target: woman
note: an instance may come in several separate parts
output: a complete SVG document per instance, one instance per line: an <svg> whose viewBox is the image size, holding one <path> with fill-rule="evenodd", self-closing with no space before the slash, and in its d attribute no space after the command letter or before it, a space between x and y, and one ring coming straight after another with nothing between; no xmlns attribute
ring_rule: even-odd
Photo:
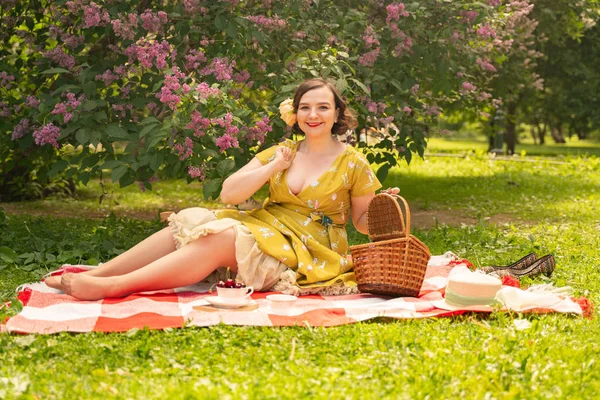
<svg viewBox="0 0 600 400"><path fill-rule="evenodd" d="M120 297L135 292L181 287L201 281L220 267L230 266L238 280L258 290L272 290L295 294L310 293L332 294L357 292L351 262L347 259L348 247L345 226L350 216L357 231L367 233L366 212L369 201L381 186L363 155L350 146L337 141L336 136L355 126L355 120L334 86L322 79L310 79L299 85L292 101L282 103L282 118L298 132L304 133L304 140L296 142L290 140L259 153L245 166L224 181L220 199L227 204L241 204L269 181L270 195L261 209L251 211L221 210L214 212L201 208L186 209L169 217L170 227L163 229L97 269L81 273L48 278L46 284L82 300L94 300L106 297ZM399 189L393 188L388 192L397 193Z"/></svg>

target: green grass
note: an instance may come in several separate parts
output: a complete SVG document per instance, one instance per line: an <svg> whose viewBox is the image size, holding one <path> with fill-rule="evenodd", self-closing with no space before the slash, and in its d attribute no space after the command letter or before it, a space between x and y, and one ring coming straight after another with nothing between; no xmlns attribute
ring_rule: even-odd
<svg viewBox="0 0 600 400"><path fill-rule="evenodd" d="M469 315L453 318L400 321L377 320L334 328L265 328L222 326L161 331L134 331L127 334L60 334L49 336L0 336L0 398L300 398L594 398L600 389L600 371L597 362L600 352L600 321L564 315L523 315L497 313L490 316ZM474 218L475 224L438 225L430 229L416 229L414 233L426 243L436 255L449 249L479 265L508 263L531 251L556 255L557 267L552 278L524 279L525 284L551 282L558 286L570 285L578 296L583 295L600 305L600 222L596 209L600 201L600 162L598 158L560 157L564 164L549 163L543 156L535 163L492 161L482 153L467 152L477 144L469 143L456 150L469 155L465 158L433 157L395 168L385 185L398 185L413 208ZM15 286L35 279L64 262L90 262L107 260L162 226L158 219L144 220L111 216L101 219L37 216L0 212L1 245L12 249L15 254L3 252L4 258L14 257L14 262L0 261L0 298L11 299ZM114 211L120 214L184 207L200 204L201 193L198 187L188 187L180 182L165 181L156 186L162 192L141 195L136 187L113 194L120 204ZM86 212L102 214L92 185L79 201L52 200L35 203L51 213L69 217L68 211L87 206ZM532 328L519 332L512 321L524 317L532 322ZM350 243L362 243L367 239L350 228ZM0 318L16 313L16 309L0 310ZM167 206L159 201L159 197L167 198ZM489 223L501 215L501 223Z"/></svg>

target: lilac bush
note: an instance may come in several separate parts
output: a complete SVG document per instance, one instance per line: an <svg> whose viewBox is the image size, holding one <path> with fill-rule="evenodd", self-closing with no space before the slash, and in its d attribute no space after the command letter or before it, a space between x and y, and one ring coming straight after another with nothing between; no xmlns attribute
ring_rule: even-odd
<svg viewBox="0 0 600 400"><path fill-rule="evenodd" d="M105 170L123 187L136 182L149 189L156 176L185 178L204 182L204 196L216 198L223 179L250 159L258 151L292 134L278 115L279 103L290 96L300 80L318 75L333 80L358 115L359 129L392 127L398 133L365 150L370 160L380 165L378 176L384 179L390 167L416 153L423 155L427 131L441 113L461 108L481 112L502 106L502 99L492 95L491 81L513 49L511 43L521 37L515 15L526 20L529 1L446 2L431 0L409 3L379 0L327 1L295 0L285 1L212 1L186 0L178 2L142 1L0 1L3 29L0 33L0 104L3 160L0 185L4 194L27 179L47 180L59 174L86 184ZM520 73L527 78L527 67Z"/></svg>

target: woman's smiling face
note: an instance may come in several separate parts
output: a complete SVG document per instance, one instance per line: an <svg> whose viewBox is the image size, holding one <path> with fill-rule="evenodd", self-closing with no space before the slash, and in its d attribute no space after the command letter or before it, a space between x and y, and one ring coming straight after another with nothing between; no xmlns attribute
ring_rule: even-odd
<svg viewBox="0 0 600 400"><path fill-rule="evenodd" d="M335 107L335 103L334 94L326 86L310 90L303 95L300 100L297 112L297 120L299 128L308 136L317 136L325 134L331 135L333 125L337 120L339 111Z"/></svg>

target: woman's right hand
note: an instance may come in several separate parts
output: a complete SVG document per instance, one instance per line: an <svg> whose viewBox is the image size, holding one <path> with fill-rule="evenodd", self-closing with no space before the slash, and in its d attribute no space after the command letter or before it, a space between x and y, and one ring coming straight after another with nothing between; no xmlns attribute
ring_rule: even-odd
<svg viewBox="0 0 600 400"><path fill-rule="evenodd" d="M276 166L277 173L283 171L290 167L291 163L293 159L293 154L292 150L288 147L284 146L279 146L276 150L275 158L273 162Z"/></svg>

